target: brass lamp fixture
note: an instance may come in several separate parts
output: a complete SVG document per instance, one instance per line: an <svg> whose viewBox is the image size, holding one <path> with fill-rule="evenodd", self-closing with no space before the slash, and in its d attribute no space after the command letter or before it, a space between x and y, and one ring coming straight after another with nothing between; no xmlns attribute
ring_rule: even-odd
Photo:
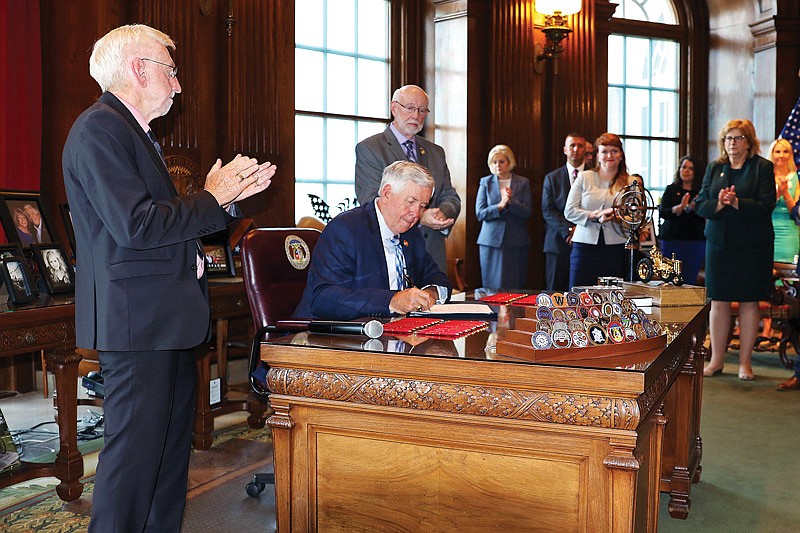
<svg viewBox="0 0 800 533"><path fill-rule="evenodd" d="M581 6L582 0L535 0L535 8L536 12L545 15L545 24L543 30L547 40L546 46L543 49L537 50L538 54L536 58L537 63L546 60L557 58L563 51L561 43L572 31L567 22L567 16L577 13L581 10Z"/></svg>

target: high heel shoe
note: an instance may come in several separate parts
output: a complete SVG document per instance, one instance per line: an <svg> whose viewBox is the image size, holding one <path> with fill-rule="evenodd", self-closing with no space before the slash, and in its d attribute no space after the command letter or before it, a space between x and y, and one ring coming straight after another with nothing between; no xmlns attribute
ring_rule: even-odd
<svg viewBox="0 0 800 533"><path fill-rule="evenodd" d="M708 365L703 371L704 378L705 377L715 377L722 374L723 370L722 366L716 369L711 369Z"/></svg>

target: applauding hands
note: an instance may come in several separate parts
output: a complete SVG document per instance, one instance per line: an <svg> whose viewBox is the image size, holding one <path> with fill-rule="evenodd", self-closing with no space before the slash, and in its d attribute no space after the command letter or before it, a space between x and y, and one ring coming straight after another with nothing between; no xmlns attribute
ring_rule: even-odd
<svg viewBox="0 0 800 533"><path fill-rule="evenodd" d="M220 206L225 207L235 201L245 199L266 189L271 183L271 179L276 171L276 166L268 162L260 163L255 159L239 154L230 162L224 166L219 158L206 176L205 190L215 197Z"/></svg>

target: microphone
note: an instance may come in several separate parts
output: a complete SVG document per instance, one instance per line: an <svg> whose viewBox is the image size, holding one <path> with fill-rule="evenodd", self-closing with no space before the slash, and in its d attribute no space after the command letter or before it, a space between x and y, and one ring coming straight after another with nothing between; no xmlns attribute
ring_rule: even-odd
<svg viewBox="0 0 800 533"><path fill-rule="evenodd" d="M377 320L371 320L364 322L352 322L313 320L308 323L308 330L313 333L346 334L363 335L375 339L382 335L384 328L382 323Z"/></svg>

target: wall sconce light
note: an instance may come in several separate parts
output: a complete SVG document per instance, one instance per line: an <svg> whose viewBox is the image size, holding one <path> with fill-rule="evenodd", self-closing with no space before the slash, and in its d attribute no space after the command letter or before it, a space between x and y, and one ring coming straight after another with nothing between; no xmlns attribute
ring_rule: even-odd
<svg viewBox="0 0 800 533"><path fill-rule="evenodd" d="M557 58L563 51L561 43L572 31L567 24L567 16L577 13L581 10L582 0L535 0L535 11L545 16L545 25L543 29L547 42L544 48L538 45L536 58L537 66L543 61Z"/></svg>

